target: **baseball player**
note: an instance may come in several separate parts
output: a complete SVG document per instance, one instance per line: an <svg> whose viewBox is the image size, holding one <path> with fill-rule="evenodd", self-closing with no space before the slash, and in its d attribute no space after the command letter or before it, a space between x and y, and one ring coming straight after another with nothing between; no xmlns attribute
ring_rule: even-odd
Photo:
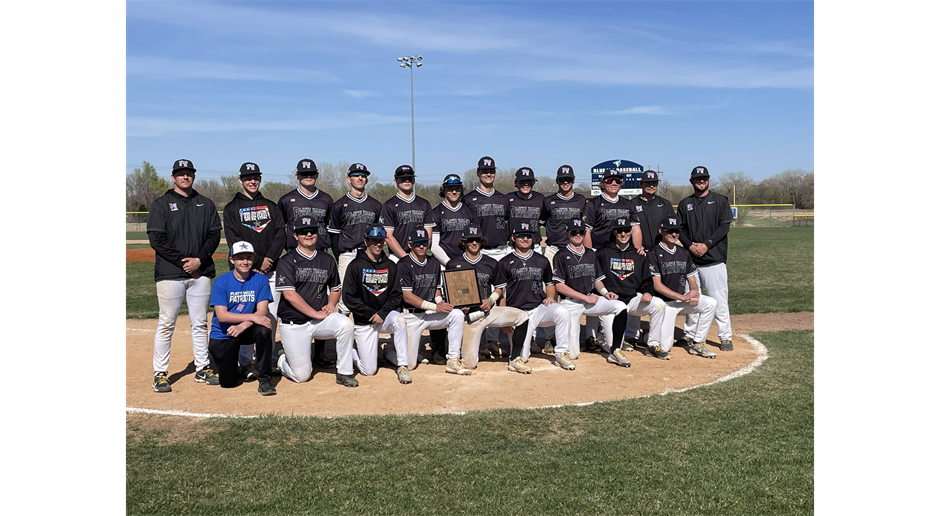
<svg viewBox="0 0 940 516"><path fill-rule="evenodd" d="M461 375L471 375L471 370L464 367L460 355L463 332L464 314L443 300L440 287L442 266L436 258L426 255L429 242L427 231L422 228L414 228L409 233L407 241L410 250L409 255L398 263L399 274L403 300L403 309L408 335L407 363L410 370L417 367L421 335L425 329L447 329L448 348L446 354L446 372Z"/></svg>
<svg viewBox="0 0 940 516"><path fill-rule="evenodd" d="M679 239L680 226L676 217L666 217L661 223L661 240L657 246L649 251L646 256L651 270L654 288L660 297L667 300L668 306L664 323L661 345L649 350L652 355L661 359L669 359L668 352L671 350L676 316L681 313L688 316L694 314L698 317L694 325L694 333L686 336L689 353L707 358L715 358L716 354L705 347L707 334L715 314L717 303L713 298L700 294L695 277L696 267L688 250L676 245Z"/></svg>
<svg viewBox="0 0 940 516"><path fill-rule="evenodd" d="M461 253L457 246L464 229L477 219L474 210L462 202L464 190L461 178L455 174L449 174L444 179L439 194L444 200L432 210L431 220L434 230L432 237L432 254L441 264L446 266L451 257L459 256Z"/></svg>
<svg viewBox="0 0 940 516"><path fill-rule="evenodd" d="M480 349L481 339L485 330L493 330L498 332L500 328L515 328L526 321L528 315L521 309L496 305L501 295L492 289L498 262L492 258L482 254L482 248L488 244L480 226L471 223L464 231L458 247L465 252L461 255L450 260L447 269L474 269L482 301L479 307L461 309L466 316L467 326L464 327L461 354L465 367L472 369L476 368L480 356L492 358L493 353L486 348ZM498 342L494 339L490 344L498 349Z"/></svg>
<svg viewBox="0 0 940 516"><path fill-rule="evenodd" d="M214 308L210 333L209 350L219 369L220 385L224 387L235 387L239 382L241 376L238 365L241 346L253 346L258 367L258 391L262 396L276 395L276 390L270 382L273 350L271 334L271 321L266 311L272 299L268 278L252 268L257 259L252 244L244 241L232 243L229 260L232 270L218 278L213 285L210 303Z"/></svg>
<svg viewBox="0 0 940 516"><path fill-rule="evenodd" d="M399 311L402 300L402 294L397 265L384 254L383 249L387 234L381 226L375 225L364 231L365 249L358 251L356 256L348 265L343 283L342 296L354 319L356 347L353 351L354 362L362 374L368 376L375 375L378 369L378 333L391 333L393 337L398 379L403 385L413 382L408 370L407 328L404 317Z"/></svg>
<svg viewBox="0 0 940 516"><path fill-rule="evenodd" d="M526 374L531 373L532 368L525 364L529 357L529 345L534 333L535 328L556 325L557 344L555 348L555 365L567 370L575 370L575 363L570 359L568 350L569 320L568 312L555 301L555 290L548 260L533 251L533 238L539 234L537 225L533 227L527 222L518 221L512 229L513 252L498 262L494 284L495 291L501 295L505 292L507 306L520 309L528 314L528 320L515 328L511 340L509 370Z"/></svg>
<svg viewBox="0 0 940 516"><path fill-rule="evenodd" d="M464 197L463 202L475 210L479 226L485 235L489 235L488 243L481 253L498 261L512 251L508 243L510 235L508 198L494 188L497 170L493 158L485 156L478 161L477 174L480 183L478 187Z"/></svg>
<svg viewBox="0 0 940 516"><path fill-rule="evenodd" d="M298 246L283 256L278 264L277 289L283 297L278 309L284 353L278 357L277 364L283 375L296 382L306 382L312 377L311 344L312 339L336 339L338 361L336 382L346 387L358 387L358 382L353 376L353 349L354 326L349 318L338 313L337 306L342 292L335 261L329 255L317 250L318 222L312 215L302 215L293 223L293 232Z"/></svg>
<svg viewBox="0 0 940 516"><path fill-rule="evenodd" d="M333 199L330 195L316 187L319 172L314 161L310 159L301 159L295 169L295 176L299 184L297 189L282 196L277 202L286 226L286 254L290 254L297 246L297 240L293 233L294 222L302 216L313 217L319 229L319 233L317 237L317 250L325 254L330 248L330 238L327 229L329 218L333 203ZM328 367L336 364L327 358L324 353L325 343L322 339L315 340L314 363L322 367ZM275 294L280 296L280 291L276 287Z"/></svg>
<svg viewBox="0 0 940 516"><path fill-rule="evenodd" d="M408 165L401 165L395 170L394 179L398 189L395 196L387 200L383 205L381 212L381 219L388 235L386 241L389 251L389 258L396 263L407 255L407 238L410 231L416 227L423 227L430 236L434 223L431 219L432 208L429 201L415 194L414 190L415 178L415 171Z"/></svg>
<svg viewBox="0 0 940 516"><path fill-rule="evenodd" d="M584 222L587 227L584 246L597 250L609 239L614 222L619 219L626 219L633 222L633 210L631 202L619 195L623 179L619 172L613 169L608 169L604 173L602 181L602 190L601 194L587 201L584 210Z"/></svg>
<svg viewBox="0 0 940 516"><path fill-rule="evenodd" d="M346 181L350 186L350 190L346 195L335 202L332 209L328 231L331 235L331 246L334 256L337 260L338 271L341 278L345 278L345 270L348 265L357 255L357 251L363 244L363 235L375 224L381 225L381 216L382 204L376 199L371 197L364 191L370 174L366 166L360 163L354 163L348 169ZM348 313L342 297L339 306L341 313Z"/></svg>
<svg viewBox="0 0 940 516"><path fill-rule="evenodd" d="M185 297L189 312L195 366L197 370L195 380L210 385L219 385L219 379L210 367L206 316L215 269L212 255L220 243L222 226L214 202L193 190L196 169L190 160L181 159L174 162L172 172L173 188L153 202L148 213L147 230L149 242L155 253L154 273L159 309L158 325L154 341L153 364L154 371L153 390L158 393L171 391L168 375L169 357L171 342L180 308Z"/></svg>
<svg viewBox="0 0 940 516"><path fill-rule="evenodd" d="M261 179L261 169L256 163L246 162L241 165L238 179L243 187L224 208L223 215L225 240L228 245L241 240L253 245L255 260L251 268L268 278L270 291L274 292L277 261L285 249L286 237L281 212L276 203L264 197L260 191ZM281 295L275 292L267 315L271 320L271 338L273 347L277 328L277 306ZM241 352L239 360L243 373L247 375L251 358L251 346L246 346ZM229 266L233 271L234 265Z"/></svg>
<svg viewBox="0 0 940 516"><path fill-rule="evenodd" d="M727 197L709 190L710 177L707 167L699 166L692 169L690 180L694 189L693 194L681 200L678 205L678 217L682 230L679 237L682 244L692 255L692 259L698 269L699 287L717 302L715 318L717 322L721 351L733 351L732 332L728 303L727 260L728 235L732 219L732 214ZM692 335L697 324L698 314L691 314L685 318L685 335Z"/></svg>
<svg viewBox="0 0 940 516"><path fill-rule="evenodd" d="M535 241L532 249L537 253L542 254L540 224L543 219L542 212L545 196L538 192L532 191L536 180L534 173L530 167L523 167L516 170L515 177L515 185L517 190L506 195L509 205L509 219L510 227L515 227L515 222L527 222L535 231Z"/></svg>
<svg viewBox="0 0 940 516"><path fill-rule="evenodd" d="M627 309L615 315L611 314L601 316L600 321L606 337L601 344L604 350L612 355L608 357L608 362L623 366L626 359L624 352L634 350L624 340L624 334L627 324L628 315L640 316L645 315L650 316L650 327L648 349L657 349L663 341L672 342L672 330L664 338L663 331L667 307L663 300L652 295L654 291L652 276L646 258L639 254L631 244L632 226L628 218L614 220L611 239L597 251L598 261L605 277L605 283L610 291L618 295L627 305Z"/></svg>
<svg viewBox="0 0 940 516"><path fill-rule="evenodd" d="M583 245L585 230L582 219L573 219L568 221L567 232L568 245L554 255L553 280L556 290L561 298L560 304L570 313L569 328L569 354L572 359L577 359L580 353L580 320L582 315L597 317L610 314L616 315L627 309L626 303L618 300L618 295L607 290L604 285L604 274L594 252ZM621 354L611 353L612 362L629 368L630 362ZM600 296L592 292L595 288Z"/></svg>

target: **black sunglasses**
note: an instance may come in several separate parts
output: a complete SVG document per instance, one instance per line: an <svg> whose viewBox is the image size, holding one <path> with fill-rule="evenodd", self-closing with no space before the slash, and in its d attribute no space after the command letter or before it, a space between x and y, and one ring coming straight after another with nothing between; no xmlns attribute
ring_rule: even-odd
<svg viewBox="0 0 940 516"><path fill-rule="evenodd" d="M295 235L300 236L306 236L317 235L318 233L316 230L306 230L294 231Z"/></svg>

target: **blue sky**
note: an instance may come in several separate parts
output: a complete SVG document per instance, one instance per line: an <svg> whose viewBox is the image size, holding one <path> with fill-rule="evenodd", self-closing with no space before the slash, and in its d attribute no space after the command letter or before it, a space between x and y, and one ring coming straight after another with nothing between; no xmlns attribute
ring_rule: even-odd
<svg viewBox="0 0 940 516"><path fill-rule="evenodd" d="M163 174L176 158L192 159L205 179L235 173L242 161L258 162L267 180L288 180L297 161L306 157L319 162L363 162L379 180L389 181L396 166L411 162L410 70L398 67L397 57L422 54L424 66L414 70L416 172L430 182L475 167L479 157L490 154L500 168L530 166L539 175L552 176L561 163L573 165L579 180L586 180L591 166L610 159L627 159L662 171L666 180L684 182L693 166L706 165L714 175L741 171L759 180L788 169L814 170L814 16L812 2L131 2L126 3L126 171L147 159Z"/></svg>

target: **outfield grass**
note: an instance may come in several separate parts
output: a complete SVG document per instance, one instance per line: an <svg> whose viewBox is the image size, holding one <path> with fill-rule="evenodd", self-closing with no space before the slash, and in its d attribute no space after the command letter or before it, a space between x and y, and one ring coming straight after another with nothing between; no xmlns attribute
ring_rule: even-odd
<svg viewBox="0 0 940 516"><path fill-rule="evenodd" d="M813 514L813 332L807 330L754 335L768 347L771 358L753 373L735 380L680 393L558 409L483 411L461 416L377 416L330 419L271 417L257 419L196 421L155 416L128 416L126 460L126 509L128 514L666 514Z"/></svg>
<svg viewBox="0 0 940 516"><path fill-rule="evenodd" d="M796 228L731 228L730 237L728 270L729 282L729 303L731 314L813 311L813 241L814 227ZM126 264L127 318L156 318L158 309L153 278L153 263L130 263ZM224 259L215 259L218 276L228 271L228 262ZM219 252L228 252L223 244ZM187 313L184 303L183 313Z"/></svg>

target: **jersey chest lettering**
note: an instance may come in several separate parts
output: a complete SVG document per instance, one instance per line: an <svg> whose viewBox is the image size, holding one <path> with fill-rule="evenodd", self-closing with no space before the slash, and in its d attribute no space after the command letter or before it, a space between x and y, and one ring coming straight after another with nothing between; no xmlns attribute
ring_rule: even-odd
<svg viewBox="0 0 940 516"><path fill-rule="evenodd" d="M328 277L328 271L323 269L303 267L304 268L297 268L295 272L295 281L298 283L312 283L325 284Z"/></svg>
<svg viewBox="0 0 940 516"><path fill-rule="evenodd" d="M413 224L419 224L424 222L425 214L425 210L409 210L405 211L400 211L396 214L398 222L398 225Z"/></svg>
<svg viewBox="0 0 940 516"><path fill-rule="evenodd" d="M470 220L462 218L445 218L441 220L441 232L461 231L465 228L470 224Z"/></svg>
<svg viewBox="0 0 940 516"><path fill-rule="evenodd" d="M619 218L627 219L630 215L630 209L602 209L600 212L600 220L610 221L611 220L615 220Z"/></svg>
<svg viewBox="0 0 940 516"><path fill-rule="evenodd" d="M595 268L593 264L579 264L575 265L567 265L568 277L572 279L584 277L595 277Z"/></svg>
<svg viewBox="0 0 940 516"><path fill-rule="evenodd" d="M432 286L436 286L438 277L438 274L434 273L429 274L417 274L413 275L412 280L412 289L424 289Z"/></svg>
<svg viewBox="0 0 940 516"><path fill-rule="evenodd" d="M530 219L534 220L539 218L541 211L541 207L525 206L511 206L511 215L513 218L526 219Z"/></svg>
<svg viewBox="0 0 940 516"><path fill-rule="evenodd" d="M476 210L478 216L483 217L489 217L493 216L500 217L505 217L505 206L502 204L476 204L474 206Z"/></svg>
<svg viewBox="0 0 940 516"><path fill-rule="evenodd" d="M552 221L562 221L572 219L581 218L582 210L581 208L564 207L555 207L550 210Z"/></svg>
<svg viewBox="0 0 940 516"><path fill-rule="evenodd" d="M253 207L239 208L239 217L243 225L257 232L261 232L271 220L271 215L268 206L253 206Z"/></svg>
<svg viewBox="0 0 940 516"><path fill-rule="evenodd" d="M310 216L321 223L324 221L326 214L326 210L321 208L293 206L292 211L293 216L292 220L296 220L303 216Z"/></svg>
<svg viewBox="0 0 940 516"><path fill-rule="evenodd" d="M255 291L244 291L240 292L229 292L229 303L250 303L255 301Z"/></svg>
<svg viewBox="0 0 940 516"><path fill-rule="evenodd" d="M353 211L344 213L343 216L345 223L349 225L366 224L370 224L374 222L377 215L373 212L364 210Z"/></svg>

